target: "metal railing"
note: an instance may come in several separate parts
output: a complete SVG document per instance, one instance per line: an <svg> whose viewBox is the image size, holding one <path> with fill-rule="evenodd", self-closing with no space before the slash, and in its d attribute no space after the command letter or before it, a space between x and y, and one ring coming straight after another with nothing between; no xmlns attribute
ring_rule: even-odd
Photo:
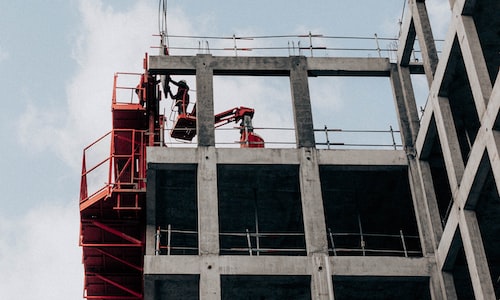
<svg viewBox="0 0 500 300"><path fill-rule="evenodd" d="M242 36L234 34L230 36L205 36L183 35L169 35L170 44L169 49L171 55L180 55L197 53L202 54L231 53L235 56L244 55L286 55L290 56L301 55L313 57L343 56L360 57L381 57L388 58L392 61L397 61L398 37L383 37L375 33L371 36L342 36L326 35L309 32L305 34L273 35L249 36ZM420 48L415 48L411 57L415 63L422 62ZM444 39L436 39L439 50Z"/></svg>
<svg viewBox="0 0 500 300"><path fill-rule="evenodd" d="M116 129L107 133L88 146L83 150L82 169L80 192L80 204L81 204L98 195L109 196L114 188L128 188L140 189L145 187L145 163L144 159L145 155L144 151L145 147L144 141L146 132L141 130L127 129ZM95 153L95 156L105 157L89 166L87 160L88 152L101 143L107 143L110 138L110 149L108 153ZM116 148L116 143L120 144L120 153ZM95 176L93 177L89 185L89 176ZM96 191L89 194L89 191ZM127 145L124 149L123 145Z"/></svg>
<svg viewBox="0 0 500 300"><path fill-rule="evenodd" d="M304 233L284 232L279 233L265 232L250 232L247 228L244 233L220 233L221 238L224 237L235 237L244 239L246 242L246 247L240 247L220 248L221 254L247 254L250 256L257 255L255 256L266 255L307 255L305 244L305 237ZM284 245L280 247L261 246L264 245L271 243L277 239L287 239L288 244L296 244L294 245L302 244L304 247L292 247Z"/></svg>
<svg viewBox="0 0 500 300"><path fill-rule="evenodd" d="M422 256L422 252L419 246L420 244L418 236L408 235L404 235L401 229L398 234L388 234L366 233L362 232L356 233L337 233L332 232L331 228L328 228L328 250L331 255L336 256L400 256L409 257ZM399 242L399 247L393 247ZM386 247L379 247L382 243Z"/></svg>
<svg viewBox="0 0 500 300"><path fill-rule="evenodd" d="M155 236L155 255L169 255L182 253L187 254L198 254L198 247L188 246L174 246L172 243L172 236L189 236L196 239L198 234L197 231L190 230L186 230L172 229L171 224L168 224L166 229L162 229L159 225L157 228Z"/></svg>
<svg viewBox="0 0 500 300"><path fill-rule="evenodd" d="M419 237L412 235L405 235L401 229L398 234L361 233L344 233L334 232L328 227L327 240L328 238L328 252L333 256L393 256L410 257L423 256L420 247ZM298 256L307 255L305 244L305 237L304 233L287 232L276 233L266 232L252 232L247 229L243 232L220 233L221 238L227 237L239 239L237 244L246 246L221 248L219 252L223 255L230 254L254 256L267 255L289 255ZM198 232L191 230L182 230L174 229L173 229L170 223L166 228L157 227L155 238L155 255L161 255L198 254L198 248L190 245L174 245L173 241L173 237L181 238L181 236L188 236L192 239L198 237ZM281 238L293 239L293 244L303 244L303 247L291 247L287 246L279 247L266 247L261 245L266 244L266 240L275 240ZM385 245L385 247L380 247L380 245Z"/></svg>
<svg viewBox="0 0 500 300"><path fill-rule="evenodd" d="M328 149L344 147L371 148L384 148L397 150L402 148L401 139L399 130L394 130L392 126L389 126L389 130L357 130L347 129L329 128L325 125L323 129L314 129L314 133L324 133L324 142L316 142L316 145L320 146L324 146ZM371 140L384 141L382 142L375 142L369 143L361 141L358 139L367 140ZM342 141L337 137L343 135L345 140L349 142ZM335 134L335 139L331 136ZM358 138L353 138L355 134Z"/></svg>
<svg viewBox="0 0 500 300"><path fill-rule="evenodd" d="M399 130L394 130L391 125L388 130L352 129L329 128L326 126L322 129L314 129L316 144L317 148L322 149L343 149L347 148L366 149L389 149L398 150L402 149L401 139ZM254 132L258 134L264 138L265 148L296 148L295 132L295 128L277 127L254 127ZM234 127L232 128L216 128L216 147L239 147L241 142L238 139L240 127ZM183 141L171 139L166 141L166 145L174 147L178 146L189 147L196 147L196 136L192 142ZM167 133L164 135L169 137L169 133L172 128L166 128Z"/></svg>

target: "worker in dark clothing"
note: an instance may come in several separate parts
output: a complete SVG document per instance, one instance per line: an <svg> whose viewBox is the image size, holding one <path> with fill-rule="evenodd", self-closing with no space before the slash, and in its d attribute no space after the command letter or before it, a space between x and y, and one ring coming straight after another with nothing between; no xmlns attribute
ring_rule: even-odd
<svg viewBox="0 0 500 300"><path fill-rule="evenodd" d="M175 105L177 106L179 115L180 114L182 114L186 113L186 109L188 104L189 104L189 93L188 95L189 87L184 79L177 82L168 77L168 82L172 83L178 87L177 93L174 96L171 91L169 86L167 82L167 89L168 93L173 100L175 101Z"/></svg>

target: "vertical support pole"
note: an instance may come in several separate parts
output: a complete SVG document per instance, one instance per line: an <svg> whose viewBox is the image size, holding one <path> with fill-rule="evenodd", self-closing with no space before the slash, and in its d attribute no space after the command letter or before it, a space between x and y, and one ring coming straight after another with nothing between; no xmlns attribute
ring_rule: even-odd
<svg viewBox="0 0 500 300"><path fill-rule="evenodd" d="M406 245L404 237L403 232L404 231L400 230L400 238L401 236L402 245L405 257L408 257L408 254Z"/></svg>
<svg viewBox="0 0 500 300"><path fill-rule="evenodd" d="M315 147L312 113L308 83L307 62L306 57L290 57L290 81L294 115L297 147L299 148L304 147Z"/></svg>
<svg viewBox="0 0 500 300"><path fill-rule="evenodd" d="M333 234L330 228L328 228L330 242L332 246L332 249L334 256L338 256L337 255L334 242L333 235Z"/></svg>
<svg viewBox="0 0 500 300"><path fill-rule="evenodd" d="M237 47L235 34L233 34L233 40L234 48L235 56L238 56L237 51Z"/></svg>
<svg viewBox="0 0 500 300"><path fill-rule="evenodd" d="M171 251L171 224L168 224L167 231L167 255L170 255Z"/></svg>
<svg viewBox="0 0 500 300"><path fill-rule="evenodd" d="M256 255L259 256L260 254L260 247L259 228L259 219L258 215L257 196L257 192L254 188L254 203L255 221L255 227L256 245Z"/></svg>
<svg viewBox="0 0 500 300"><path fill-rule="evenodd" d="M330 144L328 130L327 126L325 124L324 129L326 138L327 148L328 149L330 150Z"/></svg>
<svg viewBox="0 0 500 300"><path fill-rule="evenodd" d="M397 150L396 142L395 140L394 131L392 125L390 125L390 131L392 139L393 145L394 150Z"/></svg>
<svg viewBox="0 0 500 300"><path fill-rule="evenodd" d="M360 243L362 251L363 256L367 255L366 254L365 249L365 244L363 232L362 227L361 221L359 213L358 213L357 217L358 219L358 223L360 235Z"/></svg>
<svg viewBox="0 0 500 300"><path fill-rule="evenodd" d="M313 56L313 50L312 39L312 35L310 31L309 32L309 40L310 44L309 49L310 47L310 54L312 58Z"/></svg>
<svg viewBox="0 0 500 300"><path fill-rule="evenodd" d="M247 243L249 255L251 256L253 255L252 250L251 238L250 237L249 231L250 230L246 229L246 233Z"/></svg>
<svg viewBox="0 0 500 300"><path fill-rule="evenodd" d="M159 255L160 253L160 242L161 234L161 230L160 226L158 226L155 237L155 255Z"/></svg>
<svg viewBox="0 0 500 300"><path fill-rule="evenodd" d="M381 49L380 49L378 36L376 33L374 34L376 45L376 47L379 58L381 57Z"/></svg>

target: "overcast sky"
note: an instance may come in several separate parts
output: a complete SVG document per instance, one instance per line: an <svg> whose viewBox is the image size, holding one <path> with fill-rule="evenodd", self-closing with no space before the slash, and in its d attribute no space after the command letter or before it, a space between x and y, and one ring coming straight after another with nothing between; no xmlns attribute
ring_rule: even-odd
<svg viewBox="0 0 500 300"><path fill-rule="evenodd" d="M79 245L79 215L78 204L82 148L111 129L110 109L113 74L119 71L140 72L145 51L156 54L158 26L158 0L62 0L32 1L1 1L0 6L0 85L2 106L0 122L1 155L0 162L2 189L0 201L0 289L3 299L81 299L83 289L83 270ZM308 1L279 0L228 1L168 0L168 34L173 35L222 36L253 36L322 34L326 36L397 37L404 0ZM398 128L388 79L360 79L355 82L342 78L312 78L310 82L315 128L379 129ZM292 127L292 115L289 86L286 78L218 78L214 80L215 111L219 111L242 105L256 108L254 127ZM435 0L428 3L435 38L445 38L449 0ZM256 47L297 45L306 46L309 40L290 37L279 40L258 39L242 42L237 46ZM172 55L197 54L197 50L181 50L174 47L195 47L209 39L177 39L173 37L169 39ZM315 39L314 46L342 47L359 47L337 39ZM230 40L209 40L213 55L235 55L232 51L216 52L216 47L233 47ZM262 131L261 135L268 141L282 137L293 140L293 135L277 134ZM278 52L246 52L238 55L288 55L289 49ZM338 56L346 53L318 51L316 56ZM378 53L358 52L355 56L376 57ZM353 118L355 110L367 113L361 118ZM195 88L194 78L187 77L188 83ZM162 104L169 115L170 102ZM370 47L375 47L374 41L368 41ZM380 48L389 47L385 41ZM425 105L425 97L418 102Z"/></svg>

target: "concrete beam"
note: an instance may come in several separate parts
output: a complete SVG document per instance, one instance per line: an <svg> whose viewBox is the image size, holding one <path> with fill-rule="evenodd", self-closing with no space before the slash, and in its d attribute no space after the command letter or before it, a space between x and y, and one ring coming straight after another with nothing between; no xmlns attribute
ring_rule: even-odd
<svg viewBox="0 0 500 300"><path fill-rule="evenodd" d="M383 168L406 167L408 164L405 152L401 150L358 150L336 149L334 150L316 150L318 163L320 165L359 166ZM300 164L300 149L252 149L230 148L215 148L217 163L220 164ZM147 147L147 153L148 163L183 164L198 164L199 150L195 148L152 147Z"/></svg>
<svg viewBox="0 0 500 300"><path fill-rule="evenodd" d="M407 166L408 163L405 152L400 150L318 150L318 164L323 165L368 166L381 166L379 167L388 166Z"/></svg>
<svg viewBox="0 0 500 300"><path fill-rule="evenodd" d="M318 265L325 266L323 262L313 263L310 257L302 256L220 256L213 257L195 256L169 256L165 255L153 256L146 255L144 259L144 275L183 274L200 274L201 270L211 265L213 270L221 275L308 275L317 270L312 267ZM420 276L427 277L431 275L433 262L433 258L419 258L385 257L367 257L329 256L328 260L332 271L331 275L344 276Z"/></svg>
<svg viewBox="0 0 500 300"><path fill-rule="evenodd" d="M390 64L389 59L385 58L340 58L315 57L311 58L307 58L307 67L308 73L312 76L373 76L371 77L380 76L389 76L390 72Z"/></svg>
<svg viewBox="0 0 500 300"><path fill-rule="evenodd" d="M332 265L333 275L344 276L419 276L430 277L433 260L429 258L410 258L412 259L396 257L344 257L338 256L329 258Z"/></svg>
<svg viewBox="0 0 500 300"><path fill-rule="evenodd" d="M173 256L162 255L158 256L145 256L144 265L144 274L200 274L201 270L212 266L211 269L222 275L281 275L285 274L290 275L307 275L311 273L310 266L311 268L310 258L305 256L217 256L213 257L203 256Z"/></svg>
<svg viewBox="0 0 500 300"><path fill-rule="evenodd" d="M205 57L210 57L210 63L207 67L213 70L213 75L241 75L264 76L289 76L291 71L294 67L294 62L298 59L305 59L309 76L389 76L390 66L390 61L386 58L348 58L335 57L337 58L295 56L285 57L236 57L201 55L195 56L149 56L149 73L157 74L195 75L199 60L205 60ZM418 72L418 68L414 68L415 72Z"/></svg>

